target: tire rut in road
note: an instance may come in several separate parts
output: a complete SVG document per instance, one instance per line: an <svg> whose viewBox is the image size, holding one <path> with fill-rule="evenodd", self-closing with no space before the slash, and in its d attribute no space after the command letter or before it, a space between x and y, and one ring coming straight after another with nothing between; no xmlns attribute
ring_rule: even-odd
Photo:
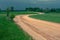
<svg viewBox="0 0 60 40"><path fill-rule="evenodd" d="M20 17L22 22L30 27L30 29L31 29L37 33L37 34L41 35L48 40L58 40L52 36L49 35L42 32L36 28L35 29L35 25L32 25L26 22L26 18L25 20L22 16Z"/></svg>

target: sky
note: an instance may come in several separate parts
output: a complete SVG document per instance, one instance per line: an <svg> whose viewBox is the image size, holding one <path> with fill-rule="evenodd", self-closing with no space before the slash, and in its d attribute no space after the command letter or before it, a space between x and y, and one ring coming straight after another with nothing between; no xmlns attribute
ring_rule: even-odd
<svg viewBox="0 0 60 40"><path fill-rule="evenodd" d="M60 0L0 0L0 7L1 9L5 9L12 6L16 9L21 10L22 10L29 7L33 7L46 8L60 8Z"/></svg>

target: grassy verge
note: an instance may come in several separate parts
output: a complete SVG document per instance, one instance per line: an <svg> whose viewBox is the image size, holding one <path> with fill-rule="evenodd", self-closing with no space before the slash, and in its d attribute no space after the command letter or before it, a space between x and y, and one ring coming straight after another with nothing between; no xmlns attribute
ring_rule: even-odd
<svg viewBox="0 0 60 40"><path fill-rule="evenodd" d="M49 13L45 14L39 14L31 16L29 17L35 18L41 20L43 20L53 22L60 23L60 12L59 14L57 13Z"/></svg>
<svg viewBox="0 0 60 40"><path fill-rule="evenodd" d="M0 40L32 40L30 35L29 35L20 28L12 21L8 21L6 18L6 14L0 14Z"/></svg>

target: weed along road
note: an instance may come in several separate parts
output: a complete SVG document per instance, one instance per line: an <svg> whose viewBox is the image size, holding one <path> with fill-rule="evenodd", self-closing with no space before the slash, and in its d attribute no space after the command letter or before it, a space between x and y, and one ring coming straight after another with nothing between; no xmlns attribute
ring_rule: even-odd
<svg viewBox="0 0 60 40"><path fill-rule="evenodd" d="M17 15L14 19L14 20L16 23L17 24L26 32L30 35L31 35L31 37L35 40L60 40L60 24L51 22L41 20L35 19L28 17L30 15Z"/></svg>

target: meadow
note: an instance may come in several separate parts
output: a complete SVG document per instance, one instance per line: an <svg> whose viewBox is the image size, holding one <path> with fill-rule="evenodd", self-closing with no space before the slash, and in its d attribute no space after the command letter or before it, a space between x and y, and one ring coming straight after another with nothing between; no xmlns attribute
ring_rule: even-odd
<svg viewBox="0 0 60 40"><path fill-rule="evenodd" d="M60 23L60 13L47 13L43 14L40 14L29 16L36 19L43 20L51 22Z"/></svg>
<svg viewBox="0 0 60 40"><path fill-rule="evenodd" d="M24 31L23 32L23 28L22 30L18 25L16 25L14 21L10 21L6 19L6 12L1 12L0 15L0 40L32 40L32 37L29 35ZM33 12L10 12L10 14L18 15L23 14L31 14Z"/></svg>

